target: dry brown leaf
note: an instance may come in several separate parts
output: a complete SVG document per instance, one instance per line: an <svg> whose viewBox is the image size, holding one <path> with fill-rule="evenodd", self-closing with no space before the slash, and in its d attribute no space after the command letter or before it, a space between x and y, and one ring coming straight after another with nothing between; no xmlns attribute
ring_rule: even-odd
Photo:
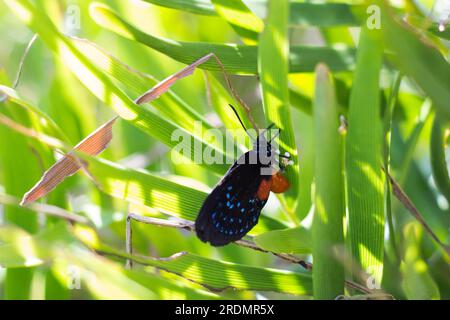
<svg viewBox="0 0 450 320"><path fill-rule="evenodd" d="M66 154L44 173L42 177L31 190L26 193L21 201L21 205L25 205L29 203L33 202L46 195L51 191L67 177L76 173L83 165L82 161L74 153L74 151L80 151L88 155L95 156L105 150L112 138L112 127L117 118L115 117L97 129L74 147L74 149Z"/></svg>

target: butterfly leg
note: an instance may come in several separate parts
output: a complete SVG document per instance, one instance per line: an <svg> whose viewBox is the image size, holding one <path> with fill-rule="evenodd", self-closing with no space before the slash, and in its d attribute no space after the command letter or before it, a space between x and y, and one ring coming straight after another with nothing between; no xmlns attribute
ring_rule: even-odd
<svg viewBox="0 0 450 320"><path fill-rule="evenodd" d="M133 214L128 214L126 220L126 253L130 255L132 255L132 233L131 222L132 220L135 215ZM126 267L127 269L131 269L132 267L132 261L129 259L127 259L126 262Z"/></svg>
<svg viewBox="0 0 450 320"><path fill-rule="evenodd" d="M126 252L129 256L133 254L132 238L132 220L146 224L155 224L154 219L152 218L139 215L133 213L129 213L127 216L126 221ZM126 267L127 269L131 269L133 264L132 260L127 258L126 263Z"/></svg>

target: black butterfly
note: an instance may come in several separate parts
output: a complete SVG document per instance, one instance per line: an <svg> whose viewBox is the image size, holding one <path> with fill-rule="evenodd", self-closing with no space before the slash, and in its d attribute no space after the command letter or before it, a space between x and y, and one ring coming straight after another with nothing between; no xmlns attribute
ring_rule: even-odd
<svg viewBox="0 0 450 320"><path fill-rule="evenodd" d="M225 175L205 200L195 222L195 228L198 238L204 242L208 242L214 246L222 246L242 238L257 224L261 211L268 199L274 179L272 173L272 165L274 161L273 152L271 144L272 138L269 142L264 135L271 126L258 136L254 142L253 150L246 152L232 165ZM234 107L230 105L244 128L245 128Z"/></svg>

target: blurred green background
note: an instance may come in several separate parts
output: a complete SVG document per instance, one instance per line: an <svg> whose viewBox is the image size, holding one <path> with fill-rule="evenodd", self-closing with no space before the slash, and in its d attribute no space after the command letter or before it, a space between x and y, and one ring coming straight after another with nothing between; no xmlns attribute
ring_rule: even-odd
<svg viewBox="0 0 450 320"><path fill-rule="evenodd" d="M394 195L381 167L386 166L439 240L448 243L450 186L445 156L450 95L450 75L448 61L449 31L438 32L439 24L450 12L443 1L393 1L386 26L373 39L370 35L362 40L368 1L326 1L315 7L301 1L273 1L270 13L281 10L265 20L268 5L266 0L227 1L41 1L6 1L0 3L0 94L0 251L0 299L295 299L332 298L342 294L356 296L381 293L400 299L448 299L450 295L450 273L448 253ZM316 273L274 255L233 244L217 249L199 241L191 231L133 223L133 247L142 259L132 270L125 269L125 221L128 212L164 219L181 218L193 221L205 195L217 182L228 167L175 163L167 140L171 133L162 119L191 133L193 120L203 120L209 127L238 128L238 123L226 105L234 101L216 65L216 71L198 71L176 83L166 95L148 105L137 106L113 100L118 91L132 100L154 85L210 51L218 54L241 98L252 107L252 113L262 128L271 122L283 127L282 148L297 153L296 164L288 173L293 188L285 195L271 196L258 225L250 234L256 245L265 250L318 264ZM18 205L22 197L67 148L50 145L44 136L55 138L72 147L116 114L126 118L126 107L142 112L136 119L116 121L112 143L100 156L103 160L89 159L89 175L79 172L62 183L36 206L26 209ZM323 200L330 224L313 222ZM347 254L363 243L372 254L356 254L354 264ZM50 214L57 207L77 216L65 220ZM344 285L344 273L347 280L360 284L365 290L356 290ZM179 258L160 260L149 257L167 257L183 251L189 252ZM39 35L22 62L25 50L36 31ZM327 63L329 71L314 72L318 62ZM240 49L219 47L226 43L243 45ZM409 28L398 23L399 18L408 16ZM338 119L342 114L348 121L348 129ZM324 261L319 266L324 250L331 248ZM291 55L282 54L289 42ZM370 278L358 276L364 268ZM376 171L365 176L365 167ZM354 166L364 160L368 166ZM323 105L323 113L313 111ZM243 2L251 11L242 10ZM273 106L280 101L280 110Z"/></svg>

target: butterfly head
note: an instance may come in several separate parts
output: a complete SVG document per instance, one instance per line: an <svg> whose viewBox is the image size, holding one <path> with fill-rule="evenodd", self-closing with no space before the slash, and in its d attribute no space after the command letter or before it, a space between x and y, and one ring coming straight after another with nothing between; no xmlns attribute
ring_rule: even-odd
<svg viewBox="0 0 450 320"><path fill-rule="evenodd" d="M260 133L254 141L253 146L253 150L257 153L260 163L271 166L270 165L275 161L274 157L275 153L275 150L273 150L273 145L272 143L273 139L272 137L269 141L266 137L266 132L270 132L269 131L273 126L273 124L266 129L261 133Z"/></svg>
<svg viewBox="0 0 450 320"><path fill-rule="evenodd" d="M230 104L229 105L235 114L240 123L242 127L248 134L251 140L253 140L253 149L247 157L253 159L257 157L259 162L265 167L269 167L274 164L279 165L280 171L284 171L285 167L289 165L293 164L290 154L287 151L284 155L279 154L278 149L274 142L275 138L281 133L281 129L277 129L275 134L270 135L275 124L273 123L270 125L258 135L254 138L249 132L242 121L236 109ZM266 138L268 132L270 139Z"/></svg>

